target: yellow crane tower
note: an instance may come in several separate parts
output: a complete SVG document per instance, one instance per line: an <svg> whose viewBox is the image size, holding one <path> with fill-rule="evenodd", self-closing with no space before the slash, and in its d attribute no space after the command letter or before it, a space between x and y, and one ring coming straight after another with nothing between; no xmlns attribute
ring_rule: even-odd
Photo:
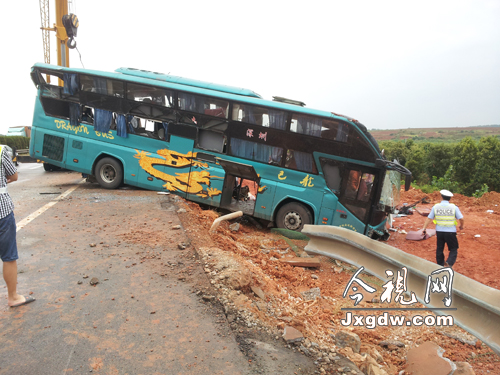
<svg viewBox="0 0 500 375"><path fill-rule="evenodd" d="M39 0L40 6L41 25L44 53L44 62L50 65L50 31L55 31L57 42L57 64L60 66L69 67L69 49L76 48L76 43L74 40L77 34L77 30L79 23L77 16L73 14L68 14L68 0L55 0L56 14L56 22L51 28L49 24L50 20L49 13L49 0ZM61 86L61 81L59 83Z"/></svg>

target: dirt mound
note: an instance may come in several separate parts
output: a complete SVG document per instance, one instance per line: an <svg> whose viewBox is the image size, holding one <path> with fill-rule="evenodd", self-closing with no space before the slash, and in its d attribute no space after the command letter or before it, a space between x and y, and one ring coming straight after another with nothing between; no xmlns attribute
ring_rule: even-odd
<svg viewBox="0 0 500 375"><path fill-rule="evenodd" d="M409 204L409 205L418 201L425 197L429 198L432 204L440 203L442 200L441 194L437 191L427 194L418 189L412 187L408 192L402 191L401 194L401 204L405 203ZM459 207L483 205L483 200L472 197L468 197L461 194L454 194L451 200L451 202L459 206ZM495 196L494 198L488 198L491 200L497 199L500 203L500 194L493 192ZM487 194L493 194L491 193L486 193L483 197ZM486 200L485 201L484 205L487 205Z"/></svg>
<svg viewBox="0 0 500 375"><path fill-rule="evenodd" d="M487 193L486 193L480 198L478 200L480 206L496 206L500 205L500 193L494 192L489 192Z"/></svg>

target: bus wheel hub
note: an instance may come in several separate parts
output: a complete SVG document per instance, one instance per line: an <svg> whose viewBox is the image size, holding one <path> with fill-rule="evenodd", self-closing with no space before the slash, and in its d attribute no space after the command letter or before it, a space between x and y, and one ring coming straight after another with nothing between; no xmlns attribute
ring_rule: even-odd
<svg viewBox="0 0 500 375"><path fill-rule="evenodd" d="M285 217L285 227L291 230L295 230L299 228L302 222L301 218L299 214L295 212L289 212Z"/></svg>
<svg viewBox="0 0 500 375"><path fill-rule="evenodd" d="M102 175L100 176L104 177L102 178L108 181L113 181L115 177L115 172L113 168L109 166L105 168L104 169Z"/></svg>

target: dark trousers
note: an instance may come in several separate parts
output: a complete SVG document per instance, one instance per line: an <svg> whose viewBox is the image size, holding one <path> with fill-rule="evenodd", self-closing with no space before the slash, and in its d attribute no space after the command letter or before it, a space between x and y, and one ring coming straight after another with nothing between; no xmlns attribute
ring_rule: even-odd
<svg viewBox="0 0 500 375"><path fill-rule="evenodd" d="M451 267L455 264L459 247L456 232L441 232L437 231L436 234L437 238L436 261L438 265L444 266L444 262L445 258L444 253L444 247L446 243L449 251L447 262Z"/></svg>

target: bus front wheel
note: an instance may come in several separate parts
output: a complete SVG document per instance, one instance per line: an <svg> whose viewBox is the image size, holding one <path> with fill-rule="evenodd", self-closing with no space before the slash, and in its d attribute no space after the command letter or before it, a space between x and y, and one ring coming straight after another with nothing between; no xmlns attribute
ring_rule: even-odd
<svg viewBox="0 0 500 375"><path fill-rule="evenodd" d="M307 207L300 203L292 202L293 203L288 203L281 207L278 212L276 218L276 224L278 228L282 228L291 230L296 231L301 231L305 224L312 224L312 217L311 213Z"/></svg>
<svg viewBox="0 0 500 375"><path fill-rule="evenodd" d="M119 187L122 183L123 179L123 169L121 165L117 160L112 158L107 157L100 160L97 164L95 170L95 176L97 181L101 187L108 189L115 189Z"/></svg>

